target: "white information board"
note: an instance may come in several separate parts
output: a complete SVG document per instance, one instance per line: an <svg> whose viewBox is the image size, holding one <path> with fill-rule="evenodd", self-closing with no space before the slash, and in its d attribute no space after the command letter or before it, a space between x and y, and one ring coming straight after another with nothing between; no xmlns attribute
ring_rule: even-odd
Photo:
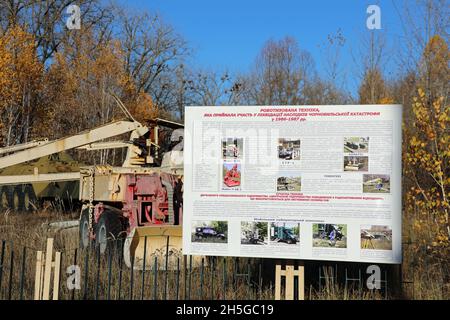
<svg viewBox="0 0 450 320"><path fill-rule="evenodd" d="M187 107L185 121L183 231L183 250L184 254L366 262L401 263L401 141L402 105L351 105L346 106L297 106L269 107L259 106Z"/></svg>

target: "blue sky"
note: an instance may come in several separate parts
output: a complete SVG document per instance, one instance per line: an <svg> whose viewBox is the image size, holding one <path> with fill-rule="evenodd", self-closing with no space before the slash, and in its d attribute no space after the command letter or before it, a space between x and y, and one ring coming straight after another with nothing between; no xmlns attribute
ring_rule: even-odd
<svg viewBox="0 0 450 320"><path fill-rule="evenodd" d="M143 11L157 12L187 40L194 52L191 62L194 66L209 69L220 70L227 69L232 72L244 72L248 70L264 43L269 39L279 39L287 35L295 37L301 48L311 52L320 75L324 73L324 58L322 46L326 41L327 35L335 33L340 29L347 42L342 50L341 68L346 71L349 82L350 91L354 91L354 60L353 56L358 56L361 39L371 32L366 28L367 8L369 4L376 4L380 6L382 14L382 28L388 39L395 43L395 39L401 34L401 24L394 3L400 6L400 0L317 0L313 1L295 0L221 0L137 0L135 1L122 1L130 11Z"/></svg>

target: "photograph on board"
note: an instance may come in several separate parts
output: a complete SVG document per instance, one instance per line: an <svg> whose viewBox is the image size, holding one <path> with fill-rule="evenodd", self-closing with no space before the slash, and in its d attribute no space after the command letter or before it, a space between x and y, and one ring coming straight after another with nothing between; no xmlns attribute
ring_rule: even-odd
<svg viewBox="0 0 450 320"><path fill-rule="evenodd" d="M313 224L313 247L340 248L347 248L347 224Z"/></svg>
<svg viewBox="0 0 450 320"><path fill-rule="evenodd" d="M289 172L282 172L278 174L277 181L277 192L300 192L301 190L301 175L297 173Z"/></svg>
<svg viewBox="0 0 450 320"><path fill-rule="evenodd" d="M222 155L223 159L242 159L243 155L243 138L223 138L222 141Z"/></svg>
<svg viewBox="0 0 450 320"><path fill-rule="evenodd" d="M353 155L349 156L344 156L344 171L352 171L367 172L368 170L368 156L360 156Z"/></svg>
<svg viewBox="0 0 450 320"><path fill-rule="evenodd" d="M223 169L222 190L240 190L241 186L241 164L237 162L225 162L224 161L222 171Z"/></svg>
<svg viewBox="0 0 450 320"><path fill-rule="evenodd" d="M392 230L390 226L382 225L362 225L361 228L360 239L361 237L361 249L386 250L392 250Z"/></svg>
<svg viewBox="0 0 450 320"><path fill-rule="evenodd" d="M300 245L300 224L295 222L272 222L270 225L270 240L271 244L295 245Z"/></svg>
<svg viewBox="0 0 450 320"><path fill-rule="evenodd" d="M267 245L268 241L268 222L253 222L241 221L241 245Z"/></svg>
<svg viewBox="0 0 450 320"><path fill-rule="evenodd" d="M296 138L279 138L278 141L278 158L281 160L300 160L301 156L300 151L301 143L300 139Z"/></svg>
<svg viewBox="0 0 450 320"><path fill-rule="evenodd" d="M377 174L363 174L363 192L366 193L390 193L390 177L389 175Z"/></svg>
<svg viewBox="0 0 450 320"><path fill-rule="evenodd" d="M228 243L228 221L192 221L191 241L194 243Z"/></svg>
<svg viewBox="0 0 450 320"><path fill-rule="evenodd" d="M369 151L369 137L345 137L344 140L344 153L368 153Z"/></svg>

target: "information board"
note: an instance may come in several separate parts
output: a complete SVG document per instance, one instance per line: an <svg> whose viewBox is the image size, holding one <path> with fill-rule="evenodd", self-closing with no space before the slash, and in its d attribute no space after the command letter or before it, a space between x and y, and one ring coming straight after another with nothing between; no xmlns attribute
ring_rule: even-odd
<svg viewBox="0 0 450 320"><path fill-rule="evenodd" d="M185 119L183 229L183 253L195 255L232 256L388 263L401 263L401 139L402 105L342 105L336 106L235 106L187 107Z"/></svg>

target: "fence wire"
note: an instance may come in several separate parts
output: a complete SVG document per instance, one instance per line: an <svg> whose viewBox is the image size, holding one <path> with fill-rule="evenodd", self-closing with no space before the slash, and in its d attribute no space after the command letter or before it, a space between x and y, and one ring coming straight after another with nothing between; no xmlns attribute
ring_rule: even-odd
<svg viewBox="0 0 450 320"><path fill-rule="evenodd" d="M143 260L147 263L138 262L136 258L131 260L131 266L127 266L122 249L124 240L110 240L105 251L102 255L98 246L85 249L75 248L56 250L61 252L61 270L59 286L59 300L225 300L261 300L274 299L275 264L286 264L286 260L251 258L221 257L183 255L169 250L169 247L157 253L151 252L144 245ZM310 298L327 299L339 298L344 299L386 299L392 297L404 282L398 267L390 265L380 265L382 271L381 290L368 290L365 285L367 278L366 267L370 264L305 261L305 272L306 296ZM0 244L0 300L30 300L34 299L36 264L36 250L23 246L15 246L12 242L3 240ZM291 260L290 263L296 265L299 261ZM296 291L298 282L293 283Z"/></svg>

